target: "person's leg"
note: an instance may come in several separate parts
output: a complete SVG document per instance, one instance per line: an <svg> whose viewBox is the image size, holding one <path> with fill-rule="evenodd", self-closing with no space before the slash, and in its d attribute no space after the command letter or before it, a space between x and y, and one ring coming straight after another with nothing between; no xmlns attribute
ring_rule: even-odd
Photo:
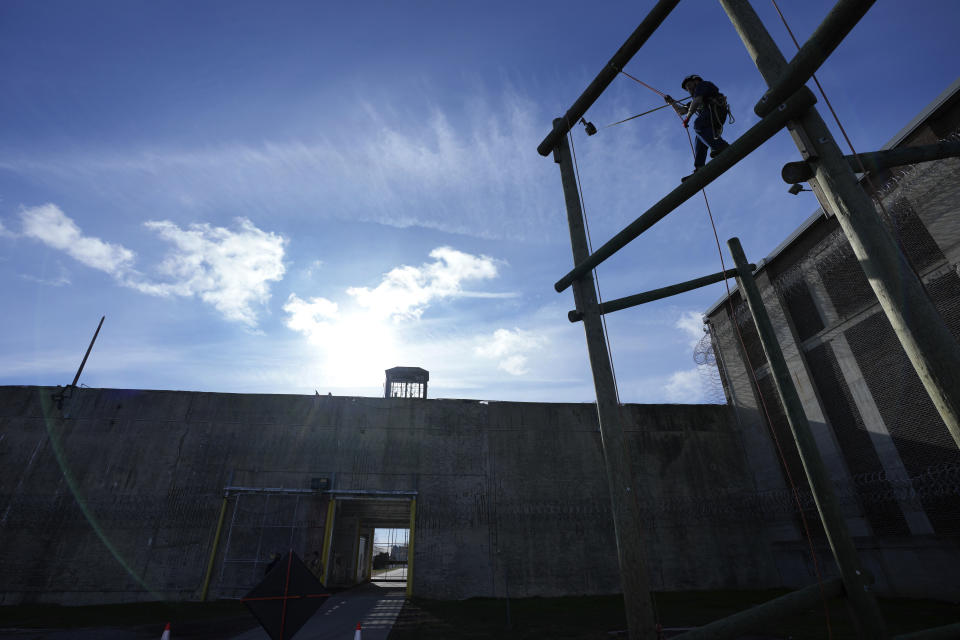
<svg viewBox="0 0 960 640"><path fill-rule="evenodd" d="M729 146L729 143L724 140L720 137L720 133L721 129L716 129L712 144L710 144L711 150L710 155L711 159L717 155Z"/></svg>
<svg viewBox="0 0 960 640"><path fill-rule="evenodd" d="M695 144L694 151L695 155L694 162L694 172L682 178L681 181L685 181L694 175L698 170L704 166L706 160L707 146L698 136L695 136Z"/></svg>
<svg viewBox="0 0 960 640"><path fill-rule="evenodd" d="M720 137L720 127L715 127L710 113L698 117L694 124L694 128L698 139L698 144L701 140L705 146L709 146L711 150L711 157L715 157L719 153L725 149L729 144Z"/></svg>
<svg viewBox="0 0 960 640"><path fill-rule="evenodd" d="M707 146L698 134L695 140L695 153L694 164L695 170L703 167L706 161Z"/></svg>

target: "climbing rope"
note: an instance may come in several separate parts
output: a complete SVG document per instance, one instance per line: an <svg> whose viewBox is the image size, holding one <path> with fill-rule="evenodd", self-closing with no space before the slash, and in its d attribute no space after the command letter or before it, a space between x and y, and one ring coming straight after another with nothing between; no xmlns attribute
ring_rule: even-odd
<svg viewBox="0 0 960 640"><path fill-rule="evenodd" d="M607 128L621 124L642 116L652 113L671 106L670 104L666 104L661 106L630 117L610 124L604 126L604 128ZM682 102L678 101L680 104L684 104Z"/></svg>
<svg viewBox="0 0 960 640"><path fill-rule="evenodd" d="M820 590L825 612L828 637L832 640L832 630L830 619L829 605L824 590L823 581L808 522L804 514L798 488L789 469L781 444L773 427L773 422L765 399L760 391L759 383L753 366L749 359L744 338L735 317L729 280L725 278L724 283L727 293L726 297L729 316L736 333L765 416L769 430L786 476L803 526ZM720 261L722 272L726 272L725 262L711 206L705 188L701 190L712 229ZM620 69L622 74L664 97L666 94ZM689 129L685 128L691 153L696 155ZM678 118L683 119L678 112Z"/></svg>
<svg viewBox="0 0 960 640"><path fill-rule="evenodd" d="M631 79L645 87L656 93L662 97L666 97L667 94L646 83L621 69L618 70L618 72Z"/></svg>

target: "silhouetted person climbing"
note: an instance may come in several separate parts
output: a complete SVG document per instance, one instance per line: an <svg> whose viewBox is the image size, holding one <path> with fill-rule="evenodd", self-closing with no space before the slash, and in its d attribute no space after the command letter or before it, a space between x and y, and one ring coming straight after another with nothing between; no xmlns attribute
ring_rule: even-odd
<svg viewBox="0 0 960 640"><path fill-rule="evenodd" d="M714 157L730 145L721 138L723 126L730 112L725 97L713 83L703 80L699 75L689 75L682 81L681 87L691 95L692 99L688 106L681 105L669 95L664 96L667 103L671 104L680 116L684 116L684 126L687 127L690 119L693 115L697 116L693 124L696 135L694 166L694 173L705 165L707 148L711 149L710 158ZM694 174L681 178L685 180Z"/></svg>

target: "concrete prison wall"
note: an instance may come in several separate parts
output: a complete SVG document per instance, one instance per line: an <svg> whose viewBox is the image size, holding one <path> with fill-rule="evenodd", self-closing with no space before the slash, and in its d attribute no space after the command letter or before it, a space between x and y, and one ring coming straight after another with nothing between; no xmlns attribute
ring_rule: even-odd
<svg viewBox="0 0 960 640"><path fill-rule="evenodd" d="M226 487L283 488L300 493L234 494L229 500L211 582L211 597L235 597L261 574L271 552L291 546L304 558L321 548L330 492L317 481L328 482L332 492L417 492L413 592L423 597L456 599L477 596L545 596L618 592L618 564L594 405L208 393L106 389L64 389L0 386L0 603L55 602L70 604L199 597ZM740 437L726 407L709 405L625 405L624 415L647 526L648 565L654 589L769 588L781 584L762 526L763 517ZM361 523L335 526L335 539L359 536Z"/></svg>

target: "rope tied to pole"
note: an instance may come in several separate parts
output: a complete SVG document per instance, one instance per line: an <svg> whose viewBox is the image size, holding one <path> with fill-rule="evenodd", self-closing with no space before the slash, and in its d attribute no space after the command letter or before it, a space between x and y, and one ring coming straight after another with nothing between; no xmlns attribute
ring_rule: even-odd
<svg viewBox="0 0 960 640"><path fill-rule="evenodd" d="M623 70L619 68L618 72L622 74L656 93L662 97L666 97L667 94L646 83Z"/></svg>

